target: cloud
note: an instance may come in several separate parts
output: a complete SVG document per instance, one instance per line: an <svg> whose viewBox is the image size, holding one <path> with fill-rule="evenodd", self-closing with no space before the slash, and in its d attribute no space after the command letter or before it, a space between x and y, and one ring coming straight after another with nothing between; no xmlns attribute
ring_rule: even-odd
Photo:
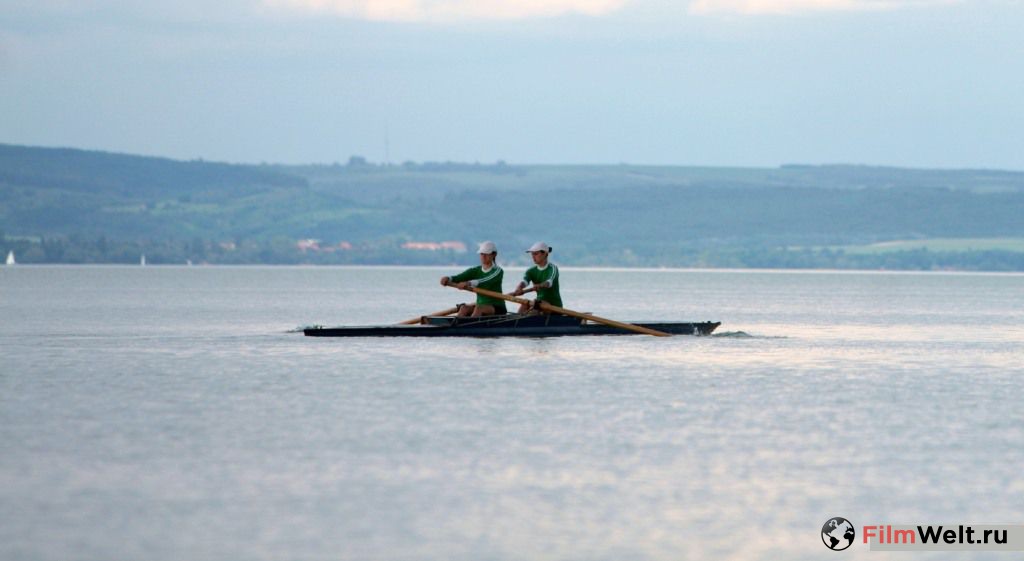
<svg viewBox="0 0 1024 561"><path fill-rule="evenodd" d="M694 14L735 13L749 15L774 14L789 14L805 12L836 11L871 11L888 10L909 7L951 4L957 0L694 0L690 3L689 11Z"/></svg>
<svg viewBox="0 0 1024 561"><path fill-rule="evenodd" d="M630 0L263 0L267 6L298 9L308 11L334 14L338 16L381 21L418 22L451 22L475 20L518 20L522 19L552 17L569 14L578 14L598 16L610 13L624 6Z"/></svg>

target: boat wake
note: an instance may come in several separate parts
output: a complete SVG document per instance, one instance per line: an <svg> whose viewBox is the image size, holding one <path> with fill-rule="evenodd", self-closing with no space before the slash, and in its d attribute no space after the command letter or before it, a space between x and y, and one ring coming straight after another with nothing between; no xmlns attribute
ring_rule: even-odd
<svg viewBox="0 0 1024 561"><path fill-rule="evenodd" d="M753 335L743 331L725 331L727 332L714 333L709 336L714 337L721 338L766 339L786 339L786 336L777 336Z"/></svg>
<svg viewBox="0 0 1024 561"><path fill-rule="evenodd" d="M307 329L315 329L324 327L319 325L307 325L305 326L298 326L292 329L284 331L287 333L303 333Z"/></svg>

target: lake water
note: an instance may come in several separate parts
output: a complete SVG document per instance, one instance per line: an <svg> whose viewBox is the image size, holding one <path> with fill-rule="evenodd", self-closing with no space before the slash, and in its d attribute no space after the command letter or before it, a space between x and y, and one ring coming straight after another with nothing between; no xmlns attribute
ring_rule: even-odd
<svg viewBox="0 0 1024 561"><path fill-rule="evenodd" d="M530 559L616 560L903 559L951 558L941 555L870 552L859 542L843 553L830 552L820 543L820 526L833 515L861 524L1024 523L1024 275L712 271L562 270L564 305L618 319L721 320L717 336L658 338L637 336L524 339L318 339L287 331L303 324L385 324L449 307L467 296L436 282L452 269L403 268L0 267L0 560L301 560L497 560ZM1017 559L1019 554L978 553L977 559ZM507 291L521 272L508 270Z"/></svg>

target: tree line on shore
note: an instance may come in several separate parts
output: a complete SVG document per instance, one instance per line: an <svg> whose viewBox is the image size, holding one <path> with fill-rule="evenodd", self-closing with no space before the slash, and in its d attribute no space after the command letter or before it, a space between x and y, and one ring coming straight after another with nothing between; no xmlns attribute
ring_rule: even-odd
<svg viewBox="0 0 1024 561"><path fill-rule="evenodd" d="M405 249L396 244L386 242L359 244L345 251L302 251L292 239L237 239L229 242L199 239L187 240L112 240L102 236L94 238L73 235L40 239L0 238L0 253L14 252L19 264L138 264L144 254L147 264L246 265L450 265L471 263L475 256L450 250L420 251ZM1024 271L1024 252L1000 250L936 251L923 248L877 253L854 253L832 248L784 248L754 247L680 248L655 254L638 253L628 248L612 251L577 252L563 256L562 265L706 268L836 269L908 270ZM525 261L511 257L511 264L526 265Z"/></svg>

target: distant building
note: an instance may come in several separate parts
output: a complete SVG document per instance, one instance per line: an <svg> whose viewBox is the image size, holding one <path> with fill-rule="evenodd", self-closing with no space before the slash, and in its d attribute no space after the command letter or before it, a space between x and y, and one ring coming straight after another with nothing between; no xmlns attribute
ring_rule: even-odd
<svg viewBox="0 0 1024 561"><path fill-rule="evenodd" d="M457 252L462 253L467 251L467 247L463 242L455 241L445 241L441 243L441 248Z"/></svg>
<svg viewBox="0 0 1024 561"><path fill-rule="evenodd" d="M404 243L401 247L405 249L423 251L434 251L447 250L461 253L468 251L465 243L458 241L428 242L412 241Z"/></svg>
<svg viewBox="0 0 1024 561"><path fill-rule="evenodd" d="M312 239L303 239L297 241L296 247L304 253L308 251L313 251L318 252L321 250L320 245L320 240Z"/></svg>
<svg viewBox="0 0 1024 561"><path fill-rule="evenodd" d="M296 248L304 253L309 252L321 252L332 253L339 250L348 251L353 249L352 243L346 241L342 241L334 245L323 245L323 241L316 239L301 239L296 242Z"/></svg>

